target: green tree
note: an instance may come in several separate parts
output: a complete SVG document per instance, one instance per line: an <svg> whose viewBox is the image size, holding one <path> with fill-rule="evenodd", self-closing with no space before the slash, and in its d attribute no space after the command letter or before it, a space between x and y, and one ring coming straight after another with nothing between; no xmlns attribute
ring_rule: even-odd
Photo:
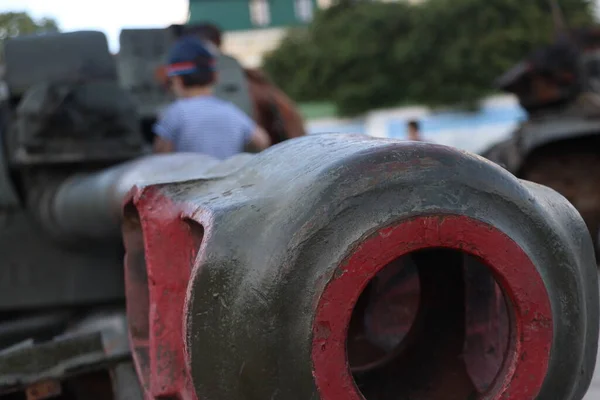
<svg viewBox="0 0 600 400"><path fill-rule="evenodd" d="M277 83L293 97L300 101L334 101L342 114L353 115L375 108L410 103L436 105L460 103L470 105L491 92L494 79L538 46L549 42L553 36L553 24L548 0L427 0L416 7L403 2L387 3L344 0L317 15L314 22L303 32L294 32L285 39L280 47L265 59L265 69ZM561 0L560 4L570 26L581 26L592 23L593 0Z"/></svg>
<svg viewBox="0 0 600 400"><path fill-rule="evenodd" d="M0 13L0 40L3 40L12 37L29 34L51 32L55 32L59 30L57 23L53 19L47 18L43 18L39 20L35 20L25 12L10 12L6 13Z"/></svg>
<svg viewBox="0 0 600 400"><path fill-rule="evenodd" d="M410 100L434 105L463 103L472 104L492 91L492 83L497 77L538 47L549 43L554 37L554 27L548 0L430 0L424 4L417 16L415 28L405 40L395 42L394 49L398 63L404 66L403 70L409 72L412 79L409 96ZM561 0L560 4L571 27L591 24L593 20L592 0Z"/></svg>
<svg viewBox="0 0 600 400"><path fill-rule="evenodd" d="M277 50L267 60L267 68L268 72L278 83L283 84L284 90L297 101L309 101L321 97L318 88L321 85L314 84L313 76L318 77L322 76L314 73L318 72L319 58L319 54L314 53L319 49L312 42L308 35L310 33L302 29L292 30L284 39ZM290 76L290 80L286 80L286 76Z"/></svg>
<svg viewBox="0 0 600 400"><path fill-rule="evenodd" d="M328 9L317 14L315 20L307 30L292 32L275 52L266 57L264 68L271 77L291 96L299 101L334 101L343 114L353 114L363 112L367 103L372 108L394 105L398 96L394 77L397 67L393 54L390 50L390 39L402 37L411 31L411 7L402 3L360 2L345 0Z"/></svg>

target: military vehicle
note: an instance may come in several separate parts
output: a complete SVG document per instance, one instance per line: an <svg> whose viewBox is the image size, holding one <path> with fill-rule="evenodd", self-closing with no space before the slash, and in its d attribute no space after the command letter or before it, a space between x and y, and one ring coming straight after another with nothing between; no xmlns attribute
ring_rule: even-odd
<svg viewBox="0 0 600 400"><path fill-rule="evenodd" d="M493 146L481 155L503 166L518 177L549 186L564 195L581 213L593 237L597 237L600 229L600 174L595 172L600 166L600 28L590 28L567 31L559 35L554 43L536 51L497 80L498 87L517 96L521 105L527 111L527 118L508 139Z"/></svg>
<svg viewBox="0 0 600 400"><path fill-rule="evenodd" d="M30 399L55 398L108 399L106 388L112 388L111 375L131 374L133 370L122 372L121 367L130 357L126 326L122 261L123 249L118 226L106 229L106 221L88 219L83 208L72 210L61 188L76 186L80 176L144 155L148 147L141 134L134 101L119 85L115 61L109 51L106 38L103 33L90 31L38 36L28 36L7 40L4 44L4 66L0 109L0 398L22 398L24 392ZM77 229L70 221L86 221L87 229ZM98 390L92 393L86 388L93 384ZM87 201L86 206L91 208L95 204Z"/></svg>
<svg viewBox="0 0 600 400"><path fill-rule="evenodd" d="M142 399L131 360L126 320L123 263L124 250L120 228L122 200L134 183L171 180L172 174L193 176L217 162L201 155L149 155L148 124L163 93L153 98L142 84L123 88L116 60L109 50L105 34L93 30L13 38L6 41L3 47L5 62L0 80L0 300L0 398L21 398L104 399ZM132 80L144 75L130 74L123 77ZM132 67L141 69L142 63Z"/></svg>

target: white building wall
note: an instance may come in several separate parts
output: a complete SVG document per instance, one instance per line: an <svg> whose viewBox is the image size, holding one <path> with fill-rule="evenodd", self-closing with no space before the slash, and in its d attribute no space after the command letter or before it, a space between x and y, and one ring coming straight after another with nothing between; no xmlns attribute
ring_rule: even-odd
<svg viewBox="0 0 600 400"><path fill-rule="evenodd" d="M252 68L260 66L265 54L277 48L279 44L284 37L287 30L284 28L272 28L265 29L246 31L227 32L224 36L223 41L223 51L228 54L238 59L244 66Z"/></svg>

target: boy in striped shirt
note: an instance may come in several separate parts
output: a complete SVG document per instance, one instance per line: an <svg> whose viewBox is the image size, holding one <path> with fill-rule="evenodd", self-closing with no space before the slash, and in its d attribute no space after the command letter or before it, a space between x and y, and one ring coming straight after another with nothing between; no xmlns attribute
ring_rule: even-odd
<svg viewBox="0 0 600 400"><path fill-rule="evenodd" d="M236 106L213 96L213 85L216 79L215 58L200 40L194 37L183 37L174 44L169 56L169 65L167 69L172 89L179 99L168 107L153 128L156 138L154 142L154 151L158 153L177 152L196 152L206 154L219 159L225 159L246 150L261 151L270 146L269 135Z"/></svg>

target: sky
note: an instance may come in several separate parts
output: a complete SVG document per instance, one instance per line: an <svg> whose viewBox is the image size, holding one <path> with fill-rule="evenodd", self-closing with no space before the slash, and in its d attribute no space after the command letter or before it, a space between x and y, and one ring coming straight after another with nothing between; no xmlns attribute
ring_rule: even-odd
<svg viewBox="0 0 600 400"><path fill-rule="evenodd" d="M35 19L50 17L56 19L62 31L85 30L100 30L106 34L112 51L118 51L119 32L123 28L143 28L164 27L174 23L181 23L186 21L188 12L188 0L0 0L0 13L11 11L26 11Z"/></svg>

